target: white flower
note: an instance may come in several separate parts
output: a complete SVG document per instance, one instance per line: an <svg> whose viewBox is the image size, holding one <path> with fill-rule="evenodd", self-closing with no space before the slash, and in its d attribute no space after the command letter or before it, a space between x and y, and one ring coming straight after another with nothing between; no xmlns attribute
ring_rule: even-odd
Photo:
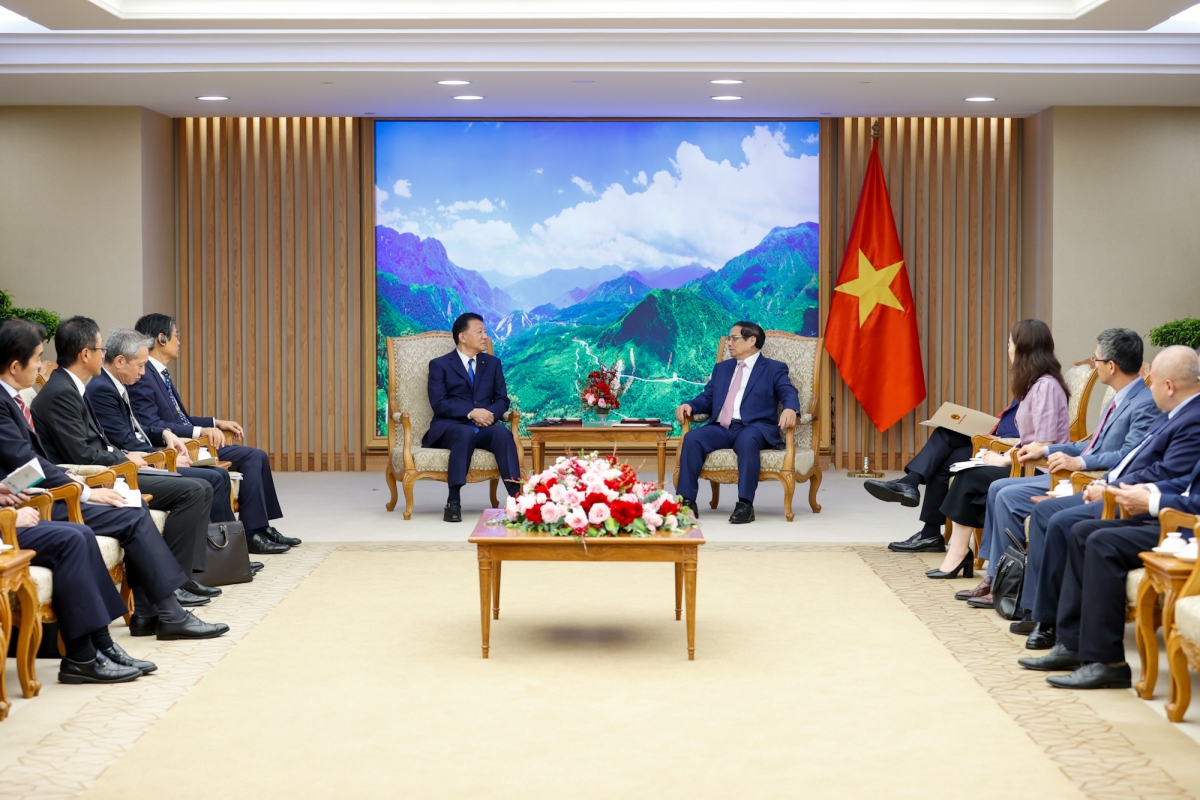
<svg viewBox="0 0 1200 800"><path fill-rule="evenodd" d="M538 492L535 496L536 503L541 504L546 502L548 498L545 493Z"/></svg>
<svg viewBox="0 0 1200 800"><path fill-rule="evenodd" d="M541 505L541 511L543 522L547 524L555 524L564 513L564 509L551 502Z"/></svg>
<svg viewBox="0 0 1200 800"><path fill-rule="evenodd" d="M550 488L550 499L556 503L563 503L567 493L567 489L560 484L556 484Z"/></svg>
<svg viewBox="0 0 1200 800"><path fill-rule="evenodd" d="M515 521L521 511L518 504L517 498L510 496L507 500L505 508L506 518L511 521Z"/></svg>
<svg viewBox="0 0 1200 800"><path fill-rule="evenodd" d="M627 493L620 496L621 500L629 502L639 502L639 498L635 494L631 493Z"/></svg>
<svg viewBox="0 0 1200 800"><path fill-rule="evenodd" d="M678 526L678 520L676 515L672 514L666 516L663 521L666 528L670 530L675 530Z"/></svg>
<svg viewBox="0 0 1200 800"><path fill-rule="evenodd" d="M517 505L522 514L537 503L536 498L529 494L522 494L517 500Z"/></svg>
<svg viewBox="0 0 1200 800"><path fill-rule="evenodd" d="M598 526L603 524L610 516L610 510L607 504L601 503L597 503L592 506L588 515L588 518L591 523Z"/></svg>

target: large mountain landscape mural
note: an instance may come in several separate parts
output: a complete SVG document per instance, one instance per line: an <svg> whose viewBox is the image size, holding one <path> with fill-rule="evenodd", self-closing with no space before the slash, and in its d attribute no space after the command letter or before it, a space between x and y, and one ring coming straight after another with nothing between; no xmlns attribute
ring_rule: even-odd
<svg viewBox="0 0 1200 800"><path fill-rule="evenodd" d="M816 123L503 123L379 122L376 130L377 428L386 434L387 406L385 337L449 329L457 315L470 310L484 317L498 357L504 361L510 395L527 422L546 416L579 416L577 382L599 362L619 365L635 382L622 401L620 416L672 419L674 407L701 392L715 362L717 341L739 318L813 337L818 333L819 245Z"/></svg>

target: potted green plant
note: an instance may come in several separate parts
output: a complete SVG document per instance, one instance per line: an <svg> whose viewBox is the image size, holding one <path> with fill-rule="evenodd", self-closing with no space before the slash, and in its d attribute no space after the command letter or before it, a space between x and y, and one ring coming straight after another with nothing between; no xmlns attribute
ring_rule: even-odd
<svg viewBox="0 0 1200 800"><path fill-rule="evenodd" d="M1200 319L1190 318L1185 318L1166 323L1150 330L1150 341L1152 345L1159 347L1166 347L1174 345L1184 345L1194 349L1200 348Z"/></svg>
<svg viewBox="0 0 1200 800"><path fill-rule="evenodd" d="M45 328L48 339L52 339L61 320L59 315L46 309L13 307L11 294L0 289L0 322L7 319L14 318L24 319L41 324Z"/></svg>

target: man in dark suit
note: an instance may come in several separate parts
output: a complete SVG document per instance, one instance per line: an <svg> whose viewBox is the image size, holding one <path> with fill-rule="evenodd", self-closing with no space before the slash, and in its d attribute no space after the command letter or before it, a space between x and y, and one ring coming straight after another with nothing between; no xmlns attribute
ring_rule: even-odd
<svg viewBox="0 0 1200 800"><path fill-rule="evenodd" d="M443 517L446 522L461 522L460 491L466 480L472 455L475 449L487 450L495 456L506 489L511 497L520 493L520 472L515 443L510 430L500 423L509 403L501 361L486 353L487 335L482 317L473 313L464 313L455 320L451 332L456 344L456 350L429 362L428 395L435 416L422 440L422 447L450 450L448 471L449 493Z"/></svg>
<svg viewBox="0 0 1200 800"><path fill-rule="evenodd" d="M125 551L126 571L135 593L135 615L130 625L131 635L154 635L163 640L211 638L227 632L228 625L205 623L183 609L174 593L188 580L169 550L145 508L127 508L121 495L111 489L83 487L83 521L95 535L115 537ZM33 460L38 462L45 476L41 487L54 488L76 480L47 458L36 432L32 415L16 393L32 386L41 360L43 328L22 320L8 320L0 327L1 339L14 341L0 376L5 391L0 392L0 472L7 474ZM65 504L56 503L53 512L55 521L67 521Z"/></svg>
<svg viewBox="0 0 1200 800"><path fill-rule="evenodd" d="M94 465L106 467L132 462L143 471L148 465L139 452L126 453L111 444L96 422L84 398L86 384L95 382L102 370L103 352L98 324L89 318L77 316L61 322L54 336L59 368L53 372L30 406L33 419L47 457L58 464ZM211 486L205 481L178 475L164 475L139 472L139 490L153 496L148 507L168 513L162 534L175 559L186 575L205 570L208 519L213 498ZM221 593L220 589L206 586L192 579L175 593L183 606L202 605Z"/></svg>
<svg viewBox="0 0 1200 800"><path fill-rule="evenodd" d="M718 363L702 393L676 410L676 417L682 423L686 417L707 414L715 416L708 424L691 429L684 438L680 454L678 491L694 516L698 516L696 504L699 476L707 455L716 450L730 448L737 454L739 498L729 521L734 524L750 523L755 519L753 504L759 478L761 450L782 447L782 430L795 426L800 397L790 380L787 364L761 356L766 334L761 327L751 322L742 321L735 324L727 338L731 358Z"/></svg>
<svg viewBox="0 0 1200 800"><path fill-rule="evenodd" d="M1062 520L1081 506L1055 513L1047 533L1047 552L1034 615L1041 622L1049 613L1044 604L1052 597L1057 641L1046 656L1019 660L1024 667L1037 670L1081 669L1067 677L1049 679L1052 684L1065 688L1129 687L1131 671L1123 658L1123 640L1126 572L1141 565L1137 554L1158 544L1159 525L1149 523L1151 513L1168 506L1190 511L1200 475L1200 399L1200 362L1192 349L1178 346L1164 349L1152 363L1151 390L1164 416L1127 458L1107 475L1107 483L1120 486L1117 493L1133 516L1123 520L1098 520L1099 514L1077 514L1064 533ZM1104 481L1088 489L1091 501L1081 508L1096 509ZM1051 585L1046 573L1060 562L1058 585Z"/></svg>
<svg viewBox="0 0 1200 800"><path fill-rule="evenodd" d="M139 319L135 329L153 340L149 353L149 366L140 380L127 387L134 412L143 428L167 428L180 437L197 438L204 434L216 449L218 458L231 462L234 469L242 474L238 497L240 518L244 525L250 553L275 554L285 552L302 541L298 538L285 536L270 525L270 521L283 516L274 487L267 454L258 448L225 443L229 440L243 438L243 428L235 421L189 415L166 366L178 357L181 344L178 326L174 318L161 314L148 314Z"/></svg>

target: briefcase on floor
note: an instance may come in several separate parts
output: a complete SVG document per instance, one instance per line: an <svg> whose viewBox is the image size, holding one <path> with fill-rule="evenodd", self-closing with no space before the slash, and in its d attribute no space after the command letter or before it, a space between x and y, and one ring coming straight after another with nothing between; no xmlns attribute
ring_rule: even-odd
<svg viewBox="0 0 1200 800"><path fill-rule="evenodd" d="M241 522L221 522L209 524L207 535L207 549L205 571L198 576L199 582L209 586L221 586L249 582L253 579L244 527Z"/></svg>

